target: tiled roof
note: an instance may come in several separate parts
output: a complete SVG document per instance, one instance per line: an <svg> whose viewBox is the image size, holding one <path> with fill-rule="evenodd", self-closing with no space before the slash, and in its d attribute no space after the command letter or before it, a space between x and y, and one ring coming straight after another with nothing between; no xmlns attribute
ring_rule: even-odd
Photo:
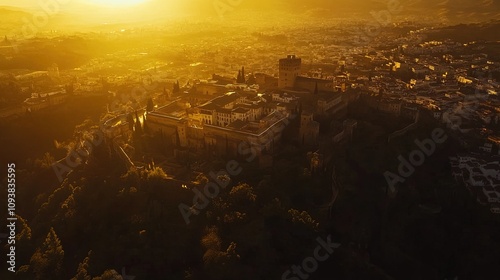
<svg viewBox="0 0 500 280"><path fill-rule="evenodd" d="M236 113L242 113L242 114L246 113L251 109L240 107L237 108L232 111Z"/></svg>

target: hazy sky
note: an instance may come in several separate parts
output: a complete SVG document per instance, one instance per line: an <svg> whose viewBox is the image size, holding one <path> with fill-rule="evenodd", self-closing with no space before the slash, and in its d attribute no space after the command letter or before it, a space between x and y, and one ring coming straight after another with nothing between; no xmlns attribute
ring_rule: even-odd
<svg viewBox="0 0 500 280"><path fill-rule="evenodd" d="M104 4L126 2L142 2L153 1L151 0L121 0L123 1L117 0L60 0L61 4L59 5L62 7L67 6L71 6L75 4L97 4L101 3ZM57 0L22 0L18 1L10 0L0 0L0 6L6 6L29 7L35 7L40 6L39 2L44 3L57 2ZM166 0L166 2L175 2L178 0Z"/></svg>
<svg viewBox="0 0 500 280"><path fill-rule="evenodd" d="M165 15L169 13L175 14L192 13L214 16L218 15L214 3L221 3L227 8L237 11L243 11L247 8L258 9L262 11L270 11L284 9L301 13L316 9L322 9L327 16L346 16L352 14L363 17L369 17L373 13L387 10L388 3L395 3L402 6L402 11L398 16L407 16L432 15L438 18L464 18L468 16L483 20L494 18L500 19L500 0L306 0L240 0L240 2L232 0L59 0L68 3L59 5L62 11L87 12L89 16L96 16L111 11L116 12L121 11L129 16L142 14L146 18L158 14ZM0 0L0 6L32 7L34 9L41 9L39 2L43 3L56 2L57 0ZM95 5L91 8L84 8L84 4L95 4L139 2L143 3L130 9L126 12L118 8L121 4L106 9ZM233 8L224 3L237 3ZM223 5L218 7L224 9Z"/></svg>

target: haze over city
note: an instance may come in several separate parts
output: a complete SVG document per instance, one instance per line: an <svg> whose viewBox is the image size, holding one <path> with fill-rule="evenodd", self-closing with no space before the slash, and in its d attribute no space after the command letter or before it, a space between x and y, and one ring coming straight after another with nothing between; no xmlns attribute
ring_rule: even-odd
<svg viewBox="0 0 500 280"><path fill-rule="evenodd" d="M72 280L137 279L221 280L376 279L498 279L500 251L500 1L442 0L306 0L39 0L0 1L0 234L1 254L0 279Z"/></svg>

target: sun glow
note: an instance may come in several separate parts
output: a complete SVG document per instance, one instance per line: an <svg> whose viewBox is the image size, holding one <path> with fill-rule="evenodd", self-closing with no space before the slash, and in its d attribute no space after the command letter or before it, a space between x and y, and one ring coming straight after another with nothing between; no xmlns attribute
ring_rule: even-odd
<svg viewBox="0 0 500 280"><path fill-rule="evenodd" d="M139 4L144 3L150 1L148 0L88 0L90 3L99 5L108 6L130 6Z"/></svg>

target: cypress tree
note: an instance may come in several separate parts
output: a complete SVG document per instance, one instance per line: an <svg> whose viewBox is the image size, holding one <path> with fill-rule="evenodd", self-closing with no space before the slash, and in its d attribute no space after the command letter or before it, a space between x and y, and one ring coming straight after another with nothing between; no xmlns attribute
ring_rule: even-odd
<svg viewBox="0 0 500 280"><path fill-rule="evenodd" d="M135 126L135 132L139 134L142 134L142 129L140 119L139 119L137 111L135 111L135 119L136 117Z"/></svg>
<svg viewBox="0 0 500 280"><path fill-rule="evenodd" d="M88 273L89 261L92 251L89 251L86 258L79 264L77 271L77 274L70 280L91 280L91 276Z"/></svg>
<svg viewBox="0 0 500 280"><path fill-rule="evenodd" d="M147 109L146 107L147 112L149 112L153 111L154 107L154 105L152 99L153 98L149 98L147 102Z"/></svg>
<svg viewBox="0 0 500 280"><path fill-rule="evenodd" d="M239 70L238 73L236 81L237 83L241 83L241 70Z"/></svg>
<svg viewBox="0 0 500 280"><path fill-rule="evenodd" d="M61 276L63 267L64 251L62 247L61 243L58 237L53 228L51 228L44 242L40 248L38 248L31 258L30 261L30 265L35 275L35 279L57 279Z"/></svg>
<svg viewBox="0 0 500 280"><path fill-rule="evenodd" d="M134 125L134 118L132 114L133 113L129 113L127 116L127 122L129 126L129 128L132 132Z"/></svg>
<svg viewBox="0 0 500 280"><path fill-rule="evenodd" d="M180 91L180 87L178 79L175 84L174 82L173 91L173 93L178 93Z"/></svg>

